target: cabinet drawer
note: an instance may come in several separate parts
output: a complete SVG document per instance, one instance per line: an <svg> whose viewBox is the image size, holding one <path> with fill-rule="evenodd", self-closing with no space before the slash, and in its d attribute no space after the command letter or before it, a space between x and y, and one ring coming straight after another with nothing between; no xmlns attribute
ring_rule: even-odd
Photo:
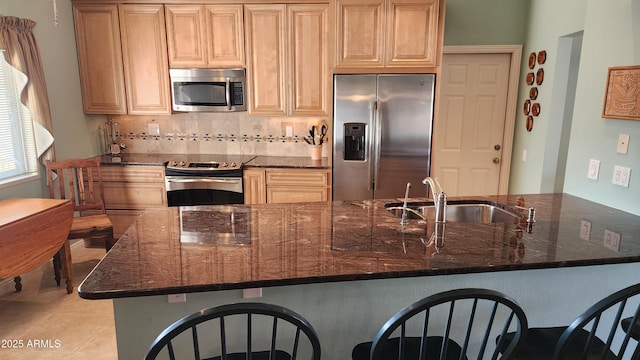
<svg viewBox="0 0 640 360"><path fill-rule="evenodd" d="M106 209L144 209L154 207L163 207L167 206L166 195L164 183L128 183L104 182L105 202Z"/></svg>
<svg viewBox="0 0 640 360"><path fill-rule="evenodd" d="M164 183L164 174L165 170L163 166L141 166L129 165L123 166L117 165L119 166L102 166L103 182L133 182L156 183Z"/></svg>
<svg viewBox="0 0 640 360"><path fill-rule="evenodd" d="M295 187L297 188L278 186L269 186L267 189L267 203L288 203L311 202L328 201L328 189L325 187Z"/></svg>
<svg viewBox="0 0 640 360"><path fill-rule="evenodd" d="M285 170L267 170L266 175L266 180L267 186L287 185L288 186L329 186L329 181L328 172L324 170L290 169Z"/></svg>

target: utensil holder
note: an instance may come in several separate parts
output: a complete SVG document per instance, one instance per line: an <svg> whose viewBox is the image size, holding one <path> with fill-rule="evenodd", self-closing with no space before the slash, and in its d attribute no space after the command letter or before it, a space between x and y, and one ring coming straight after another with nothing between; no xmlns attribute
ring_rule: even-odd
<svg viewBox="0 0 640 360"><path fill-rule="evenodd" d="M312 160L321 160L322 156L322 145L309 145L309 151L311 159Z"/></svg>

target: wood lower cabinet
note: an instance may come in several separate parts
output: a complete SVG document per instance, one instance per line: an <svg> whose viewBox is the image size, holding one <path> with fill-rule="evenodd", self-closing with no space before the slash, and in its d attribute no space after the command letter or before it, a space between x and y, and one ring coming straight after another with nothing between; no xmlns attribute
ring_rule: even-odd
<svg viewBox="0 0 640 360"><path fill-rule="evenodd" d="M285 203L327 201L331 201L331 174L329 170L317 169L259 168L250 168L244 170L244 195L246 204Z"/></svg>
<svg viewBox="0 0 640 360"><path fill-rule="evenodd" d="M297 4L293 5L272 4L268 5L245 5L245 24L249 93L249 114L257 115L327 116L329 104L330 73L329 52L329 31L328 4Z"/></svg>
<svg viewBox="0 0 640 360"><path fill-rule="evenodd" d="M264 204L267 202L266 189L265 170L261 168L245 168L243 173L244 199L245 204Z"/></svg>
<svg viewBox="0 0 640 360"><path fill-rule="evenodd" d="M336 43L336 67L352 68L363 67L437 67L439 61L438 52L442 42L444 14L440 5L440 0L337 0L336 5L337 36Z"/></svg>
<svg viewBox="0 0 640 360"><path fill-rule="evenodd" d="M305 169L266 169L266 175L267 203L281 203L304 202L329 201L331 196L330 193L330 174L327 170Z"/></svg>
<svg viewBox="0 0 640 360"><path fill-rule="evenodd" d="M173 67L193 67L197 68L210 67L244 67L244 42L243 9L242 5L165 5L169 64Z"/></svg>
<svg viewBox="0 0 640 360"><path fill-rule="evenodd" d="M163 5L78 3L73 5L78 54L84 110L88 114L170 114L171 109L165 24Z"/></svg>
<svg viewBox="0 0 640 360"><path fill-rule="evenodd" d="M166 192L164 182L164 167L160 166L128 165L103 165L102 169L105 198L105 205L108 215L114 226L114 237L119 238L146 208L167 207Z"/></svg>

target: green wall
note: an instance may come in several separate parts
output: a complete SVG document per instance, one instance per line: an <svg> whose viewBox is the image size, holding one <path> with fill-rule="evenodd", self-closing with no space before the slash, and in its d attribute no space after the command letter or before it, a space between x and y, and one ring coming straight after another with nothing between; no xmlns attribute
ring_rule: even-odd
<svg viewBox="0 0 640 360"><path fill-rule="evenodd" d="M501 45L524 44L528 14L529 0L446 0L446 12L444 45Z"/></svg>
<svg viewBox="0 0 640 360"><path fill-rule="evenodd" d="M556 73L556 57L563 38L578 32L583 32L580 58L570 132L567 136L568 145L566 171L555 175L564 177L564 192L636 214L640 214L640 181L634 171L640 170L640 122L601 118L608 66L640 65L640 23L640 2L632 0L607 1L603 0L576 0L559 2L552 0L537 0L531 2L529 26L523 54L544 49L549 53L548 60L544 66L546 82L541 86L538 100L543 110L535 122L534 130L529 133L525 131L523 118L516 123L510 192L517 193L537 193L544 189L543 169L549 161L544 155L548 140L554 133L556 123L562 119L555 113L544 110L563 94L554 94L554 79L563 75L560 71ZM619 187L611 183L614 164L632 168L629 188ZM630 134L630 139L628 155L616 154L617 138L620 133ZM589 159L601 160L599 177L597 181L586 178ZM518 109L520 110L529 86L521 83ZM522 162L522 153L527 149L527 162ZM525 63L522 70L526 71Z"/></svg>
<svg viewBox="0 0 640 360"><path fill-rule="evenodd" d="M56 153L57 158L88 157L98 154L97 128L103 120L102 116L90 117L83 114L72 10L70 0L57 0L58 26L54 22L53 0L0 0L0 15L32 19L37 23L34 31L42 59L50 102ZM0 189L0 199L11 197L34 197L47 196L43 167L41 167L41 179Z"/></svg>

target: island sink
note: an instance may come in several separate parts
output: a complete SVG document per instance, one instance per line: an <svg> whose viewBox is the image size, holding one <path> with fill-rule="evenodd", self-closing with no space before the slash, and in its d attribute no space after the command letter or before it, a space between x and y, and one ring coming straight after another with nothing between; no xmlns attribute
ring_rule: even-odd
<svg viewBox="0 0 640 360"><path fill-rule="evenodd" d="M446 206L446 221L469 223L478 223L482 224L499 223L516 223L520 220L521 216L517 211L508 209L508 207L488 201L480 201L450 200ZM430 220L435 218L435 214L436 210L433 202L409 202L407 205L407 219L413 219ZM395 216L401 217L403 210L403 203L397 202L385 204L385 208Z"/></svg>

